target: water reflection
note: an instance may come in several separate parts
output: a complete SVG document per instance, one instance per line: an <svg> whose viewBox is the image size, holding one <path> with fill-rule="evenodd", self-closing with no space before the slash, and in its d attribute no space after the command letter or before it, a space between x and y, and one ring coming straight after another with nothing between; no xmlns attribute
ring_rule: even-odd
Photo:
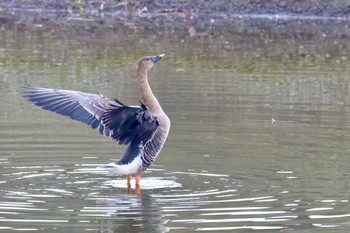
<svg viewBox="0 0 350 233"><path fill-rule="evenodd" d="M93 200L96 200L97 206L91 208L87 207L80 211L88 213L94 213L90 216L94 216L96 212L101 212L112 217L108 220L101 220L98 224L97 229L101 232L138 232L141 230L145 232L167 232L165 225L166 221L162 215L158 205L155 204L153 199L147 191L143 191L142 196L126 195L120 195L105 197L98 196L98 195L89 198Z"/></svg>
<svg viewBox="0 0 350 233"><path fill-rule="evenodd" d="M244 186L251 182L237 183L231 184L232 177L222 174L214 174L210 176L207 172L194 171L181 173L168 171L161 169L151 170L145 180L141 195L129 194L126 187L112 187L121 183L122 178L114 178L94 172L89 173L85 168L87 164L66 170L58 167L42 167L38 166L6 167L14 172L3 174L8 177L2 185L0 208L1 215L0 222L4 223L2 229L25 230L38 230L38 223L41 229L48 230L53 225L61 229L78 229L93 230L99 232L120 232L121 230L129 232L163 232L181 230L194 231L210 231L244 229L262 230L307 229L311 227L337 227L345 224L340 220L349 218L349 213L340 214L341 206L349 202L345 199L341 200L328 199L314 200L298 199L293 190L287 190L279 192L256 190L249 190L250 194L246 194ZM183 186L147 188L147 183L155 179L159 182L172 180L172 176L182 181ZM164 179L158 179L163 174L172 175ZM290 174L290 171L279 171L278 174ZM260 196L271 192L277 195ZM19 168L28 172L18 172ZM273 190L279 187L269 186Z"/></svg>

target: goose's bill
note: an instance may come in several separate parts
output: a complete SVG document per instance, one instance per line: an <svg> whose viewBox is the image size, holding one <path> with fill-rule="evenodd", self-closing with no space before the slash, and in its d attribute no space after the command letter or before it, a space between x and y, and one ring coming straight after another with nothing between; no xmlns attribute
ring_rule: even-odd
<svg viewBox="0 0 350 233"><path fill-rule="evenodd" d="M152 56L151 58L154 63L156 63L160 61L163 56L165 56L165 54L159 54L161 55Z"/></svg>

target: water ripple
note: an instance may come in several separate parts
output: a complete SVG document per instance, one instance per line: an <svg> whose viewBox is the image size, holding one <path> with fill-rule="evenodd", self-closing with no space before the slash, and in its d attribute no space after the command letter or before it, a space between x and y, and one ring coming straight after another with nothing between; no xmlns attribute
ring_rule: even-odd
<svg viewBox="0 0 350 233"><path fill-rule="evenodd" d="M307 214L310 226L321 228L330 228L339 227L343 223L335 224L324 222L322 220L350 219L350 213L336 214L330 212L335 210L337 206L348 202L348 200L339 200L328 198L316 200L305 208L303 200L295 198L281 205L277 204L287 195L291 194L290 190L283 189L273 195L260 195L258 190L250 191L250 194L243 194L244 182L233 182L230 176L223 174L211 173L207 171L174 172L163 169L154 169L148 172L141 180L141 194L137 194L132 184L131 190L127 189L125 177L114 178L94 166L99 165L92 162L91 164L77 163L70 169L65 170L59 166L32 166L8 167L6 175L9 179L1 192L2 198L0 205L0 222L4 223L3 229L11 230L34 231L39 226L44 229L47 225L52 224L86 225L86 229L94 230L98 229L111 230L112 226L118 225L122 228L127 226L129 221L133 221L133 226L137 228L147 225L157 226L158 232L173 231L211 231L256 230L279 231L285 229L294 230L293 226L300 225L300 216ZM20 190L10 185L13 183L22 184L33 183ZM289 174L294 172L288 170L279 170L276 174ZM77 221L73 224L66 217L67 213ZM91 223L97 220L97 226L91 228ZM192 181L202 186L192 186Z"/></svg>

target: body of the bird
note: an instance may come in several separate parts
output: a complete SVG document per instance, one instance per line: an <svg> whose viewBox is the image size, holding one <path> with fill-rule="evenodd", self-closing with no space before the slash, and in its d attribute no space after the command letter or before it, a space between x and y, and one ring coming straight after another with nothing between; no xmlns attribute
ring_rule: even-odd
<svg viewBox="0 0 350 233"><path fill-rule="evenodd" d="M130 143L123 157L117 162L107 164L107 168L112 172L118 175L142 175L147 168L152 165L162 148L165 143L167 137L170 130L170 121L167 115L162 111L158 111L160 112L151 113L157 120L158 126L157 130L154 134L151 140L147 141L146 143L138 142L138 141Z"/></svg>
<svg viewBox="0 0 350 233"><path fill-rule="evenodd" d="M129 185L131 175L137 175L136 184L138 184L140 177L147 168L152 164L164 145L170 129L170 120L163 110L153 93L148 82L147 72L165 55L156 56L149 56L141 58L138 63L137 76L141 97L141 106L126 106L119 101L107 98L100 94L94 94L78 91L44 88L31 85L24 85L24 96L30 101L43 108L82 122L96 129L103 135L111 137L120 144L128 145L127 149L122 157L118 162L110 163L105 167L118 175L127 175Z"/></svg>

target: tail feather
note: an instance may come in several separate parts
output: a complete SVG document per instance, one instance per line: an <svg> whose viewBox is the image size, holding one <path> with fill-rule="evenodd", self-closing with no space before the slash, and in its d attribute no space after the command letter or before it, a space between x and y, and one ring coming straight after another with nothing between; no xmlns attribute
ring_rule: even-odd
<svg viewBox="0 0 350 233"><path fill-rule="evenodd" d="M133 174L140 175L143 173L142 166L142 161L141 156L143 152L143 146L136 143L131 143L127 149L124 155L119 161L107 164L105 168L109 169L113 174L118 175L126 175Z"/></svg>

